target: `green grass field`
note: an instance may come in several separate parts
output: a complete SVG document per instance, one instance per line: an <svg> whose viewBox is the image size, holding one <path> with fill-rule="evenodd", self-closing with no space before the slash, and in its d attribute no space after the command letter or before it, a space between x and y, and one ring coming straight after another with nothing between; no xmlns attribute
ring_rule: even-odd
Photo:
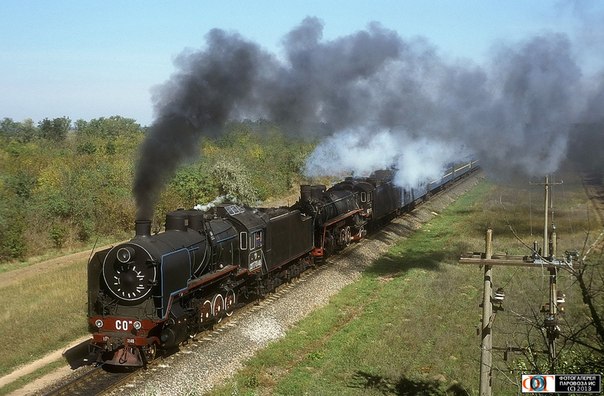
<svg viewBox="0 0 604 396"><path fill-rule="evenodd" d="M365 273L359 281L345 288L325 307L318 310L289 330L285 338L272 344L252 358L230 383L214 391L214 395L250 394L317 395L447 394L452 395L478 394L480 339L476 331L480 323L482 288L482 269L456 264L461 252L484 250L484 231L487 225L495 229L495 249L515 253L527 253L522 245L511 235L510 226L530 241L540 235L530 235L529 213L535 216L534 232L541 233L537 217L543 213L537 208L525 207L524 193L508 186L499 187L483 182L406 240L394 246ZM538 344L540 340L527 322L547 298L547 270L503 267L494 269L494 287L505 286L507 297L503 311L497 314L494 326L494 346ZM586 219L592 216L576 178L559 197L559 205L574 211L575 216L566 215L561 209L557 219L566 224L557 228L563 236L561 245L578 242L580 247L587 233L600 226ZM510 354L508 361L503 361L503 353L495 353L494 395L517 394L521 370L527 365L522 356ZM557 282L569 300L566 318L570 324L584 315L579 295L568 274L561 274ZM538 192L532 192L535 202L539 199Z"/></svg>

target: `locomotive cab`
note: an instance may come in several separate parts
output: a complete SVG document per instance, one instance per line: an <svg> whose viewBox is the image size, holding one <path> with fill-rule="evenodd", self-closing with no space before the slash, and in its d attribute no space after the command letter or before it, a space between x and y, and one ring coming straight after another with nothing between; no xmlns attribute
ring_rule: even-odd
<svg viewBox="0 0 604 396"><path fill-rule="evenodd" d="M261 270L262 265L265 260L263 252L268 217L264 214L256 210L247 209L235 204L224 204L215 208L217 217L228 218L235 229L238 237L238 249L240 253L238 262L241 268L253 273Z"/></svg>

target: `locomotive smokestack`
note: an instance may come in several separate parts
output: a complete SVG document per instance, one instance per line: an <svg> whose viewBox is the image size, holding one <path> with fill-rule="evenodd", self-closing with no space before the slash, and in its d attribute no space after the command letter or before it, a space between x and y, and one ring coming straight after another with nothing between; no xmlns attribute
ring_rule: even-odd
<svg viewBox="0 0 604 396"><path fill-rule="evenodd" d="M311 199L312 188L311 185L301 185L300 187L301 197L301 201L305 202L309 202Z"/></svg>
<svg viewBox="0 0 604 396"><path fill-rule="evenodd" d="M135 228L136 236L140 236L144 237L152 235L151 234L151 220L136 220L135 223Z"/></svg>

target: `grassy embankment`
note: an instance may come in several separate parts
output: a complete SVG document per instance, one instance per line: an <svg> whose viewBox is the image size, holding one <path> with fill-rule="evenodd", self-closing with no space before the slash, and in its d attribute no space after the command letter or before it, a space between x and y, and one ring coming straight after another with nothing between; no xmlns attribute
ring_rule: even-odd
<svg viewBox="0 0 604 396"><path fill-rule="evenodd" d="M86 319L86 258L53 271L46 271L16 281L0 289L0 298L4 307L0 315L0 334L2 334L0 362L0 376L6 375L19 366L40 358L52 351L63 348L69 343L87 333ZM6 393L9 389L2 388L0 394Z"/></svg>
<svg viewBox="0 0 604 396"><path fill-rule="evenodd" d="M411 237L395 246L355 283L345 288L325 307L318 310L289 330L285 338L272 344L252 358L230 383L214 391L213 395L248 394L312 394L331 395L354 394L477 394L479 373L480 339L475 331L480 322L480 303L482 296L482 270L476 267L457 265L460 252L484 250L484 228L492 226L495 236L495 252L528 253L509 231L511 226L528 244L541 236L541 190L515 186L496 187L486 181L461 198ZM494 346L527 346L529 341L537 348L543 348L542 340L527 321L547 298L547 270L497 267L493 274L495 287L502 286L506 289L505 311L498 313L494 325ZM557 209L556 216L561 250L582 246L587 231L598 229L578 179L570 177L556 195ZM528 364L521 355L510 354L508 362L504 361L502 351L494 354L494 395L517 394L520 370ZM567 295L568 303L565 326L581 320L584 314L580 296L568 274L560 274L558 285Z"/></svg>

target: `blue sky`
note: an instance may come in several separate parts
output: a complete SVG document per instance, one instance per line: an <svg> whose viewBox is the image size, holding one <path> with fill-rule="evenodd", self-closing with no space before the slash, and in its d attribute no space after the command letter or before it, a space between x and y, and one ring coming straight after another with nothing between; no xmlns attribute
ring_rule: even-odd
<svg viewBox="0 0 604 396"><path fill-rule="evenodd" d="M328 40L364 29L370 21L380 22L384 27L397 31L403 39L422 35L435 45L443 57L468 59L481 64L488 62L490 48L494 43L519 41L544 32L566 32L574 41L589 44L576 47L582 63L599 62L600 34L585 28L603 13L604 6L594 1L559 2L538 0L492 0L438 1L434 0L308 1L236 0L219 2L199 1L51 1L3 0L0 4L0 118L9 117L18 121L28 118L38 121L46 117L68 116L73 120L115 115L133 118L145 126L153 121L152 88L168 79L174 70L173 59L185 48L203 48L205 34L214 27L236 32L279 55L281 38L307 16L316 16L324 22L324 39Z"/></svg>

